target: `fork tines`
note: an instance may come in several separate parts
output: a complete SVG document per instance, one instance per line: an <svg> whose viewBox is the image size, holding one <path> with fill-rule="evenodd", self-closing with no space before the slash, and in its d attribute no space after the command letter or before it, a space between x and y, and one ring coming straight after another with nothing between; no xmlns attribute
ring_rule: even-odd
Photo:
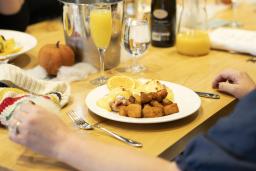
<svg viewBox="0 0 256 171"><path fill-rule="evenodd" d="M77 115L72 109L71 111L67 113L68 115L75 124L80 125L84 124L85 122L82 118Z"/></svg>

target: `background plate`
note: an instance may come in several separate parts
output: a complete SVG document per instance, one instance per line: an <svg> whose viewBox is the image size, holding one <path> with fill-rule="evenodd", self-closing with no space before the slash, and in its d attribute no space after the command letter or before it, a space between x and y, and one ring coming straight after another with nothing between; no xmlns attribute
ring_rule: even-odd
<svg viewBox="0 0 256 171"><path fill-rule="evenodd" d="M21 50L16 53L8 54L9 55L0 56L0 60L9 60L13 59L22 54L25 53L33 48L37 45L37 40L32 36L26 33L17 31L8 30L4 30L0 29L0 35L2 35L7 39L14 38L15 41L18 47L21 47Z"/></svg>

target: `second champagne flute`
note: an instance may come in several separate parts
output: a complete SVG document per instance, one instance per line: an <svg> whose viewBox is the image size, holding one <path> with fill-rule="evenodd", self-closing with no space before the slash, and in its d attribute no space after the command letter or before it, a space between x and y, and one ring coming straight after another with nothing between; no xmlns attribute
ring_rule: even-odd
<svg viewBox="0 0 256 171"><path fill-rule="evenodd" d="M110 43L112 32L112 23L111 6L106 4L95 4L97 5L93 6L90 12L90 28L93 41L98 50L100 58L100 77L96 79L91 81L92 84L97 86L105 84L108 78L104 76L104 60L105 52Z"/></svg>

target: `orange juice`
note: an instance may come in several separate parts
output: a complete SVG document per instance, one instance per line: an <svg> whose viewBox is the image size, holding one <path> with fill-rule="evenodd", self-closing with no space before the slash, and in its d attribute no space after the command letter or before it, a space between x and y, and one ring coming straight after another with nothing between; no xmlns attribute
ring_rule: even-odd
<svg viewBox="0 0 256 171"><path fill-rule="evenodd" d="M210 41L208 33L203 31L191 31L189 32L184 33L180 33L177 35L176 42L176 48L178 52L185 55L194 56L200 56L208 54L210 51Z"/></svg>
<svg viewBox="0 0 256 171"><path fill-rule="evenodd" d="M108 46L110 42L112 31L112 19L111 10L103 9L95 9L91 11L90 16L90 26L92 37L93 40L97 48L102 48L106 49Z"/></svg>

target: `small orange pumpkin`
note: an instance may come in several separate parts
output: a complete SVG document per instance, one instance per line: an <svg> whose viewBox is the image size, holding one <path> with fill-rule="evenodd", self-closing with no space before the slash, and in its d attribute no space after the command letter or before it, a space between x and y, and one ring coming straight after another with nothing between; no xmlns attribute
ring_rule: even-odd
<svg viewBox="0 0 256 171"><path fill-rule="evenodd" d="M61 45L59 41L55 44L48 44L42 47L39 52L39 64L44 68L45 68L48 74L56 76L58 71L61 66L70 66L74 64L75 60L75 56L73 51L69 46L65 45Z"/></svg>

